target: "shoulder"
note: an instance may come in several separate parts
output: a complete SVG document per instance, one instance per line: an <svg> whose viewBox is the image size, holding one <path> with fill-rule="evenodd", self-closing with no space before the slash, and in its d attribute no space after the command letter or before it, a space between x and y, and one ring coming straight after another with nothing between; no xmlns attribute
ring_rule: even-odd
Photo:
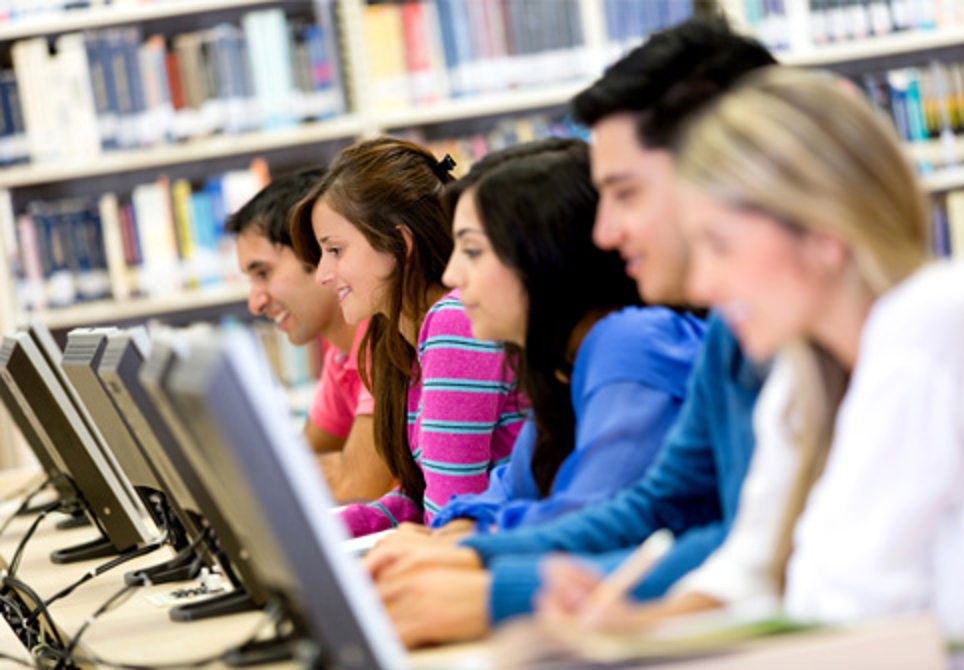
<svg viewBox="0 0 964 670"><path fill-rule="evenodd" d="M573 386L582 385L584 392L591 392L602 385L627 381L637 381L672 394L682 396L694 360L702 344L705 328L704 321L687 313L679 313L664 307L630 307L606 316L591 329L580 347L574 367Z"/></svg>
<svg viewBox="0 0 964 670"><path fill-rule="evenodd" d="M887 350L915 351L940 362L962 361L964 354L960 343L964 340L964 261L939 261L927 265L877 300L869 315L862 337L861 354Z"/></svg>
<svg viewBox="0 0 964 670"><path fill-rule="evenodd" d="M477 352L501 353L504 349L501 343L474 339L472 335L470 322L466 314L457 290L453 290L430 307L420 329L418 343L418 353L420 357L428 351L444 349Z"/></svg>

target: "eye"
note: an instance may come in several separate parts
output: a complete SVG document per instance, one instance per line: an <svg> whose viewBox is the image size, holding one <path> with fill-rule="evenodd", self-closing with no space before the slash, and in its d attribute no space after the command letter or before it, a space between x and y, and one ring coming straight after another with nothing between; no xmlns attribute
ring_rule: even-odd
<svg viewBox="0 0 964 670"><path fill-rule="evenodd" d="M340 247L335 246L323 247L323 254L329 254L337 259L339 257L342 251Z"/></svg>
<svg viewBox="0 0 964 670"><path fill-rule="evenodd" d="M469 259L474 259L481 255L482 251L477 249L471 248L466 248L462 251Z"/></svg>

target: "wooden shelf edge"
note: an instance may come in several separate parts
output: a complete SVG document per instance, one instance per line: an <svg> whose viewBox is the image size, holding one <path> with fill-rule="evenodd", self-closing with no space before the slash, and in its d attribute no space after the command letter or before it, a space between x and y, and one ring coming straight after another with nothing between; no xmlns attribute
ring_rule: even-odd
<svg viewBox="0 0 964 670"><path fill-rule="evenodd" d="M233 282L215 287L189 290L174 295L145 298L136 298L126 301L105 300L74 305L25 315L25 319L40 321L52 329L66 329L90 324L115 322L148 317L162 314L234 304L246 301L249 294L249 286L243 282Z"/></svg>

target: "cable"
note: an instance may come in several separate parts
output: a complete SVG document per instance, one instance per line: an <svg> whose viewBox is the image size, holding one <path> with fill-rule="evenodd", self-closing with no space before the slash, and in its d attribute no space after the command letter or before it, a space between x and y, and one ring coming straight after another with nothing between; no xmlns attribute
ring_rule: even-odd
<svg viewBox="0 0 964 670"><path fill-rule="evenodd" d="M35 477L30 481L26 482L17 489L1 497L0 498L0 502L7 502L18 498L23 495L36 495L36 493L53 483L53 477L46 477L42 483L36 486L32 493L28 493L34 485Z"/></svg>
<svg viewBox="0 0 964 670"><path fill-rule="evenodd" d="M148 554L163 546L160 542L130 550L111 560L86 572L77 580L47 599L43 604L48 607L55 602L71 594L80 586L98 576L135 558ZM35 610L28 619L28 623L33 623L39 615L39 611Z"/></svg>
<svg viewBox="0 0 964 670"><path fill-rule="evenodd" d="M98 666L102 666L119 670L195 670L221 661L233 651L238 648L252 643L256 641L264 628L269 624L276 624L283 613L280 600L273 600L267 604L263 610L265 617L256 624L251 632L240 644L234 645L217 654L186 662L149 665L144 665L110 661L96 655L84 656L78 656L72 652L68 655L65 651L50 650L52 654L58 656L61 661Z"/></svg>
<svg viewBox="0 0 964 670"><path fill-rule="evenodd" d="M12 559L9 565L8 572L9 576L15 576L24 552L28 542L39 526L42 521L46 518L49 513L48 511L42 511L34 521L19 543Z"/></svg>
<svg viewBox="0 0 964 670"><path fill-rule="evenodd" d="M9 661L20 666L30 668L35 668L34 664L17 657L0 652L0 660Z"/></svg>
<svg viewBox="0 0 964 670"><path fill-rule="evenodd" d="M132 593L136 587L131 585L126 585L114 594L89 617L84 622L77 632L69 642L62 655L53 670L63 670L63 669L79 643L80 639L84 633L96 619L106 612L119 600L124 596Z"/></svg>
<svg viewBox="0 0 964 670"><path fill-rule="evenodd" d="M9 611L16 614L20 620L20 626L23 632L23 636L25 639L25 645L28 649L34 646L30 634L32 631L27 622L27 618L24 614L21 604L12 598L6 595L0 594L0 603L3 603ZM12 628L16 631L14 624L8 617L5 617Z"/></svg>
<svg viewBox="0 0 964 670"><path fill-rule="evenodd" d="M43 616L46 620L49 627L61 649L65 644L56 625L51 616L49 611L42 598L26 583L8 574L3 577L3 583L27 595L35 604L36 608L32 614L26 620L28 626L32 626L36 621L39 616Z"/></svg>
<svg viewBox="0 0 964 670"><path fill-rule="evenodd" d="M33 499L43 490L52 483L52 478L47 478L43 483L32 490L25 498L17 509L0 527L0 537L5 532L13 521L28 508ZM59 506L59 500L54 506Z"/></svg>

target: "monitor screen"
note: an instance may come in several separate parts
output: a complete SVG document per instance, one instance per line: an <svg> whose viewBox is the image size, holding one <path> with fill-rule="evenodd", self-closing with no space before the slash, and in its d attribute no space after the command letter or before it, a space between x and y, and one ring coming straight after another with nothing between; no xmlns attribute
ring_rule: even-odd
<svg viewBox="0 0 964 670"><path fill-rule="evenodd" d="M169 396L166 388L167 380L176 363L183 358L186 339L169 334L163 334L153 340L150 355L142 367L138 380L170 431L174 439L160 443L196 501L201 515L210 527L219 545L230 561L224 568L233 582L242 584L257 605L264 605L267 601L267 594L262 587L250 559L250 555L226 520L222 511L225 505L230 508L230 501L226 501L200 477L197 466L189 455L197 452L194 437L184 424Z"/></svg>
<svg viewBox="0 0 964 670"><path fill-rule="evenodd" d="M126 481L118 477L116 471L105 458L103 448L77 411L63 384L28 333L18 332L4 337L0 357L0 373L10 394L31 426L34 436L45 436L46 448L57 453L86 503L92 518L116 550L121 551L152 542L156 535L156 530L148 519L144 509Z"/></svg>
<svg viewBox="0 0 964 670"><path fill-rule="evenodd" d="M340 521L330 511L334 504L307 443L290 426L287 407L264 355L249 333L238 331L194 344L188 357L177 367L169 382L173 395L202 439L197 442L213 472L230 474L220 478L233 500L245 500L246 505L233 507L238 516L243 514L256 564L263 561L271 568L265 571L266 584L274 591L281 593L293 619L318 642L336 667L359 669L404 668L406 656L368 577L340 545L347 535Z"/></svg>

